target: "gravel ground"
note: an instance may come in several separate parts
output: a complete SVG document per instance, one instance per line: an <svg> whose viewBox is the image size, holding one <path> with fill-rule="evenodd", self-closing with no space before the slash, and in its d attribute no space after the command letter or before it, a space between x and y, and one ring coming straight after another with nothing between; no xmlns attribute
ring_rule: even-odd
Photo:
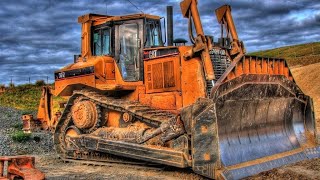
<svg viewBox="0 0 320 180"><path fill-rule="evenodd" d="M21 117L22 111L18 110L12 108L0 107L0 122L1 126L0 131L0 156L9 156L16 155L31 154L36 155L46 153L53 152L53 144L51 134L47 133L32 133L30 140L21 143L12 141L11 134L18 130L14 126L21 123ZM40 141L37 140L40 139Z"/></svg>

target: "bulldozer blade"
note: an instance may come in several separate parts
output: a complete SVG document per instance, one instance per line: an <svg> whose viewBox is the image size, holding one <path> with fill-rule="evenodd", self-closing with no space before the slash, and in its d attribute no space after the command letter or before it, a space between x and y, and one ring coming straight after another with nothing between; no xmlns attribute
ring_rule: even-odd
<svg viewBox="0 0 320 180"><path fill-rule="evenodd" d="M184 118L188 117L187 113L191 108L192 124L194 131L192 131L192 143L194 148L193 155L193 170L198 173L211 178L236 179L240 179L246 177L284 165L294 163L302 160L320 157L320 148L317 143L316 135L316 128L313 111L312 99L302 93L296 84L283 76L273 75L245 75L224 83L214 89L212 93L212 99L200 99L188 110L182 113Z"/></svg>

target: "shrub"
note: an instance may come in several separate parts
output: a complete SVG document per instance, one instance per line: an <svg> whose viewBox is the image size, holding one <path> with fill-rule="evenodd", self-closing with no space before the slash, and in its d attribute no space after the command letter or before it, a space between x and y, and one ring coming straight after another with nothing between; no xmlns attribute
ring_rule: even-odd
<svg viewBox="0 0 320 180"><path fill-rule="evenodd" d="M25 133L21 130L17 130L19 131L16 131L11 134L12 139L17 142L25 142L29 140L31 136L31 134L27 133Z"/></svg>
<svg viewBox="0 0 320 180"><path fill-rule="evenodd" d="M46 85L45 81L43 80L37 80L35 83L36 86L42 86Z"/></svg>

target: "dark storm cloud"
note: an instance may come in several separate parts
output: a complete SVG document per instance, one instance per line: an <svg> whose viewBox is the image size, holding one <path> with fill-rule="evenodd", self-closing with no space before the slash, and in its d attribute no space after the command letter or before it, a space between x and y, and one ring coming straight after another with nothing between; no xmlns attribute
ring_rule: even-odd
<svg viewBox="0 0 320 180"><path fill-rule="evenodd" d="M32 80L41 79L45 79L48 74L51 80L53 79L53 71L71 62L74 54L78 54L80 50L80 26L77 22L77 17L87 13L92 13L116 15L135 13L140 11L161 16L166 16L165 10L167 5L174 5L174 37L188 39L187 30L187 20L181 16L179 4L180 0L161 0L147 1L131 0L139 9L132 5L126 0L99 0L90 1L80 0L68 1L52 0L44 1L40 0L18 1L4 0L0 2L0 24L0 83L8 83L12 77L16 83L26 83L30 76ZM214 9L224 4L230 4L232 7L232 12L239 36L244 42L248 51L253 51L272 48L282 46L316 41L320 41L319 29L320 25L320 3L313 1L288 0L284 1L268 0L270 1L255 1L251 0L247 1L231 0L216 1L210 0L198 0L198 4L204 28L206 34L214 35L216 40L219 35L220 30L215 18Z"/></svg>
<svg viewBox="0 0 320 180"><path fill-rule="evenodd" d="M282 46L302 43L316 41L320 40L319 32L320 28L319 23L316 19L316 15L320 13L319 8L320 3L313 1L274 1L270 0L268 1L227 1L232 7L232 12L239 36L244 42L248 51L254 51L271 48ZM204 15L212 16L214 12L212 7L217 7L227 2L218 2L208 1L199 6L201 7L203 16ZM219 28L216 24L211 32L219 33Z"/></svg>

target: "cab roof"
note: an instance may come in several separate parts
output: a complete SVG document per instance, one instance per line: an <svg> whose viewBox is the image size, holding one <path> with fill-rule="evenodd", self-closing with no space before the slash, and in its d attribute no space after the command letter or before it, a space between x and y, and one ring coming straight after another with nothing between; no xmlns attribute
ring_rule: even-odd
<svg viewBox="0 0 320 180"><path fill-rule="evenodd" d="M78 17L78 23L84 23L88 21L101 21L105 22L112 21L120 21L124 20L139 19L144 18L158 20L160 19L160 17L155 15L145 14L142 13L138 14L134 14L118 16L103 15L99 14L93 14L89 13Z"/></svg>

